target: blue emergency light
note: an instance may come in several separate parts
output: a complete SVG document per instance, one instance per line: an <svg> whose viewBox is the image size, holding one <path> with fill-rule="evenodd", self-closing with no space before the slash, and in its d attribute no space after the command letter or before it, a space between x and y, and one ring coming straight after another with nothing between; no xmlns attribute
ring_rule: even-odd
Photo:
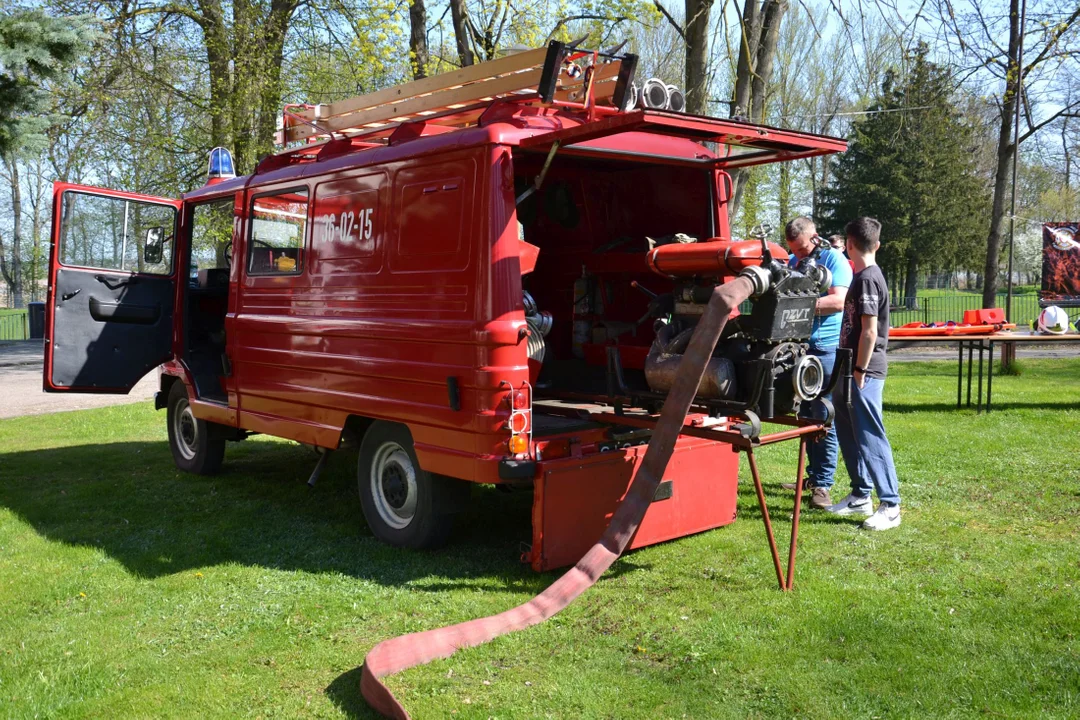
<svg viewBox="0 0 1080 720"><path fill-rule="evenodd" d="M223 147L216 147L210 151L209 159L208 180L234 178L236 174L232 156L229 150Z"/></svg>

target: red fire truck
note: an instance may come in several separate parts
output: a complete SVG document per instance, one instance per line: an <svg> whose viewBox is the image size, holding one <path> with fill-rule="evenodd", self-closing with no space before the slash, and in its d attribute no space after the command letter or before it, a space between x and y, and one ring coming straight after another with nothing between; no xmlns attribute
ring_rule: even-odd
<svg viewBox="0 0 1080 720"><path fill-rule="evenodd" d="M474 483L531 485L534 494L532 546L525 557L537 571L573 563L600 533L625 490L649 439L648 427L618 420L630 406L655 411L663 401L664 367L704 301L699 290L783 250L764 241L732 242L729 227L730 170L842 151L843 140L652 108L633 107L635 59L553 45L329 106L287 106L281 140L288 148L262 160L250 175L230 178L229 157L213 154L213 181L178 200L62 183L55 184L44 385L49 392L126 393L147 373L161 366L156 406L166 410L170 445L178 468L209 474L219 469L227 443L261 432L332 451L348 441L359 445L358 484L363 515L375 536L397 546L432 547L445 540ZM637 547L720 526L734 521L739 456L729 442L682 435L658 495L632 545ZM798 351L799 331L773 331L770 348L791 346L770 379L759 382L720 356L711 400L703 399L698 418L780 416L799 403L772 376L814 385L813 366ZM753 354L748 326L732 339ZM803 311L783 310L784 323Z"/></svg>

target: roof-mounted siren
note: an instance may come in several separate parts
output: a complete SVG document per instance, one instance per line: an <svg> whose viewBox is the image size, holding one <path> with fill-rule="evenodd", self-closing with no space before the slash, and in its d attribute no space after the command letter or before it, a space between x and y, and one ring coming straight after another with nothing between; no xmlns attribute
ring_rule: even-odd
<svg viewBox="0 0 1080 720"><path fill-rule="evenodd" d="M236 177L235 167L232 156L229 150L223 147L216 147L211 150L209 155L208 174L207 184L215 184L222 181Z"/></svg>

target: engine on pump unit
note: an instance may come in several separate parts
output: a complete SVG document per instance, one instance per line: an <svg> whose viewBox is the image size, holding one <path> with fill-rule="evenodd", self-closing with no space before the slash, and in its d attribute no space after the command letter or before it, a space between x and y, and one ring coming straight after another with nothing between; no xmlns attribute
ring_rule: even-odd
<svg viewBox="0 0 1080 720"><path fill-rule="evenodd" d="M817 252L801 260L794 268L787 266L787 252L767 239L769 228L759 226L753 235L755 240L733 241L716 239L697 243L664 245L649 251L648 264L654 272L676 280L674 292L656 297L651 304L657 334L645 362L645 377L652 392L666 393L673 385L690 338L715 287L739 274L748 274L760 290L751 297L751 311L732 318L726 326L698 388L698 400L721 411L750 412L763 419L799 413L802 403L815 399L828 390L824 369L819 359L808 352L817 298L832 284L830 270L817 262Z"/></svg>

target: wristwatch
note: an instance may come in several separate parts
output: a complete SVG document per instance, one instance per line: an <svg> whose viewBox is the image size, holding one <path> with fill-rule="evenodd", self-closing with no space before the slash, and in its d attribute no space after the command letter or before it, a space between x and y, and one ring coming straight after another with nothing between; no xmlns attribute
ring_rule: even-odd
<svg viewBox="0 0 1080 720"><path fill-rule="evenodd" d="M868 369L866 368L856 366L855 368L854 366L854 370L862 373L865 374L868 372Z"/></svg>

